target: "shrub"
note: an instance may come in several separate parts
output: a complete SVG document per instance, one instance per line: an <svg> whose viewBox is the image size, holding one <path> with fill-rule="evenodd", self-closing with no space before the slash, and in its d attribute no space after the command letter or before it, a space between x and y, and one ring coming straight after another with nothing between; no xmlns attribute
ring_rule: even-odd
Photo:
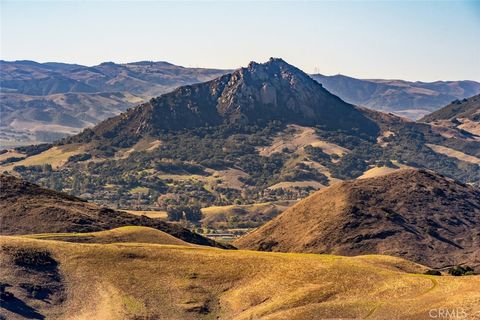
<svg viewBox="0 0 480 320"><path fill-rule="evenodd" d="M430 275L441 276L441 272L437 270L435 270L429 269L431 270L427 270L425 273L426 275Z"/></svg>
<svg viewBox="0 0 480 320"><path fill-rule="evenodd" d="M458 276L473 275L474 273L474 269L468 266L455 266L451 268L448 271L449 274L454 276Z"/></svg>

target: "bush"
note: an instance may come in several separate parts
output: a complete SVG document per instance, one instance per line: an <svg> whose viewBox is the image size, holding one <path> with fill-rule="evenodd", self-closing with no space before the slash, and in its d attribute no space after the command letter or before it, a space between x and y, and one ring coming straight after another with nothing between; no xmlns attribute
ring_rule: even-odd
<svg viewBox="0 0 480 320"><path fill-rule="evenodd" d="M82 154L74 155L69 157L67 161L68 162L75 162L84 161L88 160L92 158L92 155L88 153L84 153Z"/></svg>
<svg viewBox="0 0 480 320"><path fill-rule="evenodd" d="M11 256L15 265L26 268L35 269L47 269L56 268L58 263L51 255L49 251L43 249L31 248L18 248L7 246L3 246L2 250Z"/></svg>
<svg viewBox="0 0 480 320"><path fill-rule="evenodd" d="M454 276L458 276L473 275L474 273L474 269L468 266L455 266L451 268L448 271L449 274Z"/></svg>
<svg viewBox="0 0 480 320"><path fill-rule="evenodd" d="M425 273L426 275L430 275L441 276L441 272L437 270L435 270L429 269L431 270L427 270Z"/></svg>
<svg viewBox="0 0 480 320"><path fill-rule="evenodd" d="M16 151L26 154L28 156L32 156L40 153L45 151L49 149L54 145L51 144L39 144L37 145L23 146L15 148Z"/></svg>

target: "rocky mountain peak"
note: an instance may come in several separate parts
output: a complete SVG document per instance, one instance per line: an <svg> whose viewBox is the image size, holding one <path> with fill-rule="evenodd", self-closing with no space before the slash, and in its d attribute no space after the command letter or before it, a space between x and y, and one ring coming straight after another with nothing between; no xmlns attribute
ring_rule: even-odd
<svg viewBox="0 0 480 320"><path fill-rule="evenodd" d="M328 92L321 85L299 69L278 58L272 58L265 63L251 62L247 67L238 69L231 73L207 82L181 87L174 91L153 99L149 102L98 125L93 131L98 135L117 140L134 140L145 134L153 135L168 130L177 130L224 124L253 123L265 123L271 121L313 126L320 125L328 129L361 132L371 135L377 135L378 126L360 110Z"/></svg>

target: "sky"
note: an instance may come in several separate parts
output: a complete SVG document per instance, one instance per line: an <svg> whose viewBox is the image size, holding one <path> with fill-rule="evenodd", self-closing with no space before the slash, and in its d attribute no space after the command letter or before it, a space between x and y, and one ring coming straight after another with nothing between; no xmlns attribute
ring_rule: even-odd
<svg viewBox="0 0 480 320"><path fill-rule="evenodd" d="M4 60L33 60L41 62L52 61L94 65L107 61L120 63L145 60L154 61L165 61L184 66L231 69L247 65L249 61L265 62L270 57L279 57L309 73L317 72L328 75L342 74L360 78L381 78L425 81L470 79L480 81L480 1L373 1L369 2L361 1L216 1L203 2L129 1L10 1L0 0L0 57Z"/></svg>

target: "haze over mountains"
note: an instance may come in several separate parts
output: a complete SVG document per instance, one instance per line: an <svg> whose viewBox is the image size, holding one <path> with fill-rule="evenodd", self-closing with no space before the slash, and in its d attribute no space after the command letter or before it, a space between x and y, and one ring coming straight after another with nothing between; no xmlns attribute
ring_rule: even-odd
<svg viewBox="0 0 480 320"><path fill-rule="evenodd" d="M108 62L96 66L90 67L73 64L55 63L39 63L32 61L0 61L0 65L2 76L0 97L2 117L0 124L3 132L2 140L27 143L31 141L52 141L62 135L75 133L86 127L92 126L105 119L116 115L130 107L182 85L209 80L227 72L222 70L195 68L185 68L165 62L157 62L145 61L123 64Z"/></svg>
<svg viewBox="0 0 480 320"><path fill-rule="evenodd" d="M2 110L0 146L19 145L45 141L50 142L68 134L78 133L81 129L92 126L109 117L115 116L126 109L183 85L207 81L230 71L222 70L179 67L166 62L157 62L143 61L124 64L106 63L91 67L61 63L39 63L32 61L0 61L2 80L0 86L0 103ZM311 76L322 84L326 89L349 103L366 106L378 110L390 112L417 119L423 115L439 108L454 100L469 97L480 92L480 84L473 81L454 81L426 83L397 80L363 80L342 76L325 76L319 74Z"/></svg>
<svg viewBox="0 0 480 320"><path fill-rule="evenodd" d="M340 97L345 101L353 104L367 107L378 111L389 112L416 120L427 114L432 112L446 105L454 100L467 98L480 93L480 83L473 81L457 81L415 82L400 80L364 79L358 79L342 75L326 76L319 74L315 74L311 77L318 81L330 92Z"/></svg>

